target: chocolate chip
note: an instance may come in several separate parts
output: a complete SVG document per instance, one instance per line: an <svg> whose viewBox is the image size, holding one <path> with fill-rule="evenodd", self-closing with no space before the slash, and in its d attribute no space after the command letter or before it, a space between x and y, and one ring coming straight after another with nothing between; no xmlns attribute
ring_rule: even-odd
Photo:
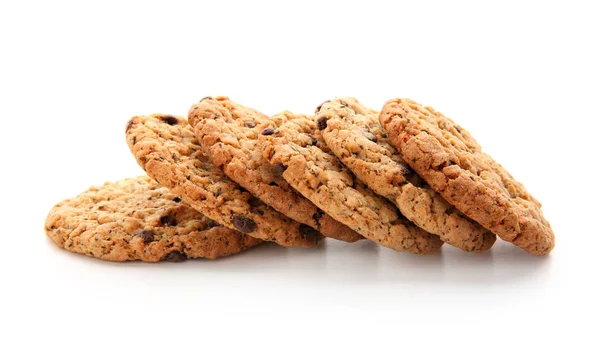
<svg viewBox="0 0 600 339"><path fill-rule="evenodd" d="M287 166L280 162L278 163L276 163L273 167L274 170L277 175L281 176L286 169L288 168Z"/></svg>
<svg viewBox="0 0 600 339"><path fill-rule="evenodd" d="M311 146L317 145L318 141L318 139L311 135L310 137L311 139Z"/></svg>
<svg viewBox="0 0 600 339"><path fill-rule="evenodd" d="M377 142L377 136L374 134L370 132L367 132L364 134L367 139L372 142Z"/></svg>
<svg viewBox="0 0 600 339"><path fill-rule="evenodd" d="M203 98L198 101L201 102L205 100L212 99L210 100L214 99L210 96L207 96Z"/></svg>
<svg viewBox="0 0 600 339"><path fill-rule="evenodd" d="M261 200L254 196L252 196L248 201L249 204L253 207L259 207L263 205L262 201Z"/></svg>
<svg viewBox="0 0 600 339"><path fill-rule="evenodd" d="M153 241L154 241L154 235L152 231L146 230L144 230L138 234L143 239L144 243L149 243Z"/></svg>
<svg viewBox="0 0 600 339"><path fill-rule="evenodd" d="M256 228L256 223L252 220L240 215L231 215L231 220L233 224L240 232L245 233L249 233L253 232Z"/></svg>
<svg viewBox="0 0 600 339"><path fill-rule="evenodd" d="M447 161L447 166L457 165L456 164L456 163L450 160Z"/></svg>
<svg viewBox="0 0 600 339"><path fill-rule="evenodd" d="M457 125L453 125L453 126L459 133L463 133L462 132L461 128Z"/></svg>
<svg viewBox="0 0 600 339"><path fill-rule="evenodd" d="M133 118L129 120L126 125L126 132L130 130L129 129L132 127L134 120L133 122Z"/></svg>
<svg viewBox="0 0 600 339"><path fill-rule="evenodd" d="M209 219L206 223L206 228L209 229L219 226L222 226L219 223L211 219Z"/></svg>
<svg viewBox="0 0 600 339"><path fill-rule="evenodd" d="M216 191L214 195L215 197L219 197L222 192L222 189L219 187Z"/></svg>
<svg viewBox="0 0 600 339"><path fill-rule="evenodd" d="M324 212L322 210L318 209L317 212L312 215L312 219L318 224L316 225L320 225L320 221L319 223L320 218L324 215Z"/></svg>
<svg viewBox="0 0 600 339"><path fill-rule="evenodd" d="M318 113L324 104L331 102L329 101L331 100L327 100L325 101L318 106L315 111L315 113Z"/></svg>
<svg viewBox="0 0 600 339"><path fill-rule="evenodd" d="M173 251L169 253L162 259L171 262L180 262L184 261L188 258L186 254L182 252L177 251Z"/></svg>
<svg viewBox="0 0 600 339"><path fill-rule="evenodd" d="M244 125L249 128L254 128L256 126L254 122L250 121L249 121L244 124Z"/></svg>
<svg viewBox="0 0 600 339"><path fill-rule="evenodd" d="M170 125L175 125L178 123L178 119L176 117L168 115L159 116L161 117L159 118L164 122Z"/></svg>
<svg viewBox="0 0 600 339"><path fill-rule="evenodd" d="M274 129L271 127L269 127L265 129L261 132L261 135L265 135L266 136L274 134Z"/></svg>
<svg viewBox="0 0 600 339"><path fill-rule="evenodd" d="M269 185L270 186L278 186L278 184L274 182L270 182Z"/></svg>
<svg viewBox="0 0 600 339"><path fill-rule="evenodd" d="M181 202L181 198L177 196L176 196L171 200L177 203Z"/></svg>
<svg viewBox="0 0 600 339"><path fill-rule="evenodd" d="M327 127L327 123L328 119L327 117L320 117L317 121L317 128L320 130L322 130L326 128Z"/></svg>
<svg viewBox="0 0 600 339"><path fill-rule="evenodd" d="M162 225L169 226L176 226L177 224L177 222L175 218L169 215L164 215L160 217L160 222Z"/></svg>
<svg viewBox="0 0 600 339"><path fill-rule="evenodd" d="M318 239L318 232L314 229L307 225L303 224L302 223L299 227L299 231L303 239L310 243L315 243Z"/></svg>

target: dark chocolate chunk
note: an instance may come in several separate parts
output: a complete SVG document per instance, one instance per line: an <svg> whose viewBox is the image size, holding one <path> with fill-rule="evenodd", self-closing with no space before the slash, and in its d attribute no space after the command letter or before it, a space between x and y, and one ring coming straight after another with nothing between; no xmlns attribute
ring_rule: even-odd
<svg viewBox="0 0 600 339"><path fill-rule="evenodd" d="M317 128L320 130L322 130L326 128L327 127L327 123L328 119L327 117L319 117L317 121Z"/></svg>
<svg viewBox="0 0 600 339"><path fill-rule="evenodd" d="M130 127L131 128L133 124L133 118L129 120L126 125L126 132L129 131ZM134 142L135 144L135 141Z"/></svg>
<svg viewBox="0 0 600 339"><path fill-rule="evenodd" d="M254 122L250 121L249 121L244 124L244 125L249 128L254 128L256 126Z"/></svg>
<svg viewBox="0 0 600 339"><path fill-rule="evenodd" d="M324 104L331 102L329 101L331 100L327 100L325 101L318 106L315 111L315 113L318 113Z"/></svg>
<svg viewBox="0 0 600 339"><path fill-rule="evenodd" d="M377 136L374 134L370 132L366 132L365 134L364 132L365 137L370 141L373 142L377 142Z"/></svg>
<svg viewBox="0 0 600 339"><path fill-rule="evenodd" d="M254 196L252 196L248 201L249 204L253 207L258 207L263 206L263 204L261 200Z"/></svg>
<svg viewBox="0 0 600 339"><path fill-rule="evenodd" d="M175 218L169 215L164 215L160 217L160 222L162 225L169 226L176 226L177 224L177 222Z"/></svg>
<svg viewBox="0 0 600 339"><path fill-rule="evenodd" d="M144 230L138 234L143 239L144 243L149 243L153 241L154 241L154 235L152 231L146 230Z"/></svg>
<svg viewBox="0 0 600 339"><path fill-rule="evenodd" d="M169 253L162 259L171 262L180 262L184 261L188 258L186 254L182 252L177 251L173 251Z"/></svg>
<svg viewBox="0 0 600 339"><path fill-rule="evenodd" d="M214 195L215 197L219 197L222 192L222 188L220 186L216 191Z"/></svg>
<svg viewBox="0 0 600 339"><path fill-rule="evenodd" d="M316 222L317 225L320 225L320 219L324 214L324 212L322 210L318 209L317 212L312 215L312 219Z"/></svg>
<svg viewBox="0 0 600 339"><path fill-rule="evenodd" d="M231 220L233 224L240 232L245 233L249 233L253 232L256 228L256 223L252 220L240 215L231 215Z"/></svg>
<svg viewBox="0 0 600 339"><path fill-rule="evenodd" d="M287 168L287 166L280 162L278 163L276 163L273 167L274 170L277 175L281 176L283 173Z"/></svg>
<svg viewBox="0 0 600 339"><path fill-rule="evenodd" d="M171 200L177 203L181 202L181 198L177 196L176 196Z"/></svg>
<svg viewBox="0 0 600 339"><path fill-rule="evenodd" d="M303 239L310 243L316 243L318 239L318 232L314 229L307 225L303 224L302 223L299 227L299 231Z"/></svg>
<svg viewBox="0 0 600 339"><path fill-rule="evenodd" d="M178 122L177 118L169 115L164 115L159 117L164 122L170 125L176 125Z"/></svg>
<svg viewBox="0 0 600 339"><path fill-rule="evenodd" d="M267 127L269 128L265 128L261 133L261 135L265 135L266 136L274 134L274 129L271 127Z"/></svg>

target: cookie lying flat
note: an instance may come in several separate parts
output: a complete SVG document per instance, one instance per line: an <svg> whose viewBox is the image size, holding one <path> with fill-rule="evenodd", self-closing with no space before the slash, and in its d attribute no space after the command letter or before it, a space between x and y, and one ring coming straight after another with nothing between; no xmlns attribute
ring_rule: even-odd
<svg viewBox="0 0 600 339"><path fill-rule="evenodd" d="M285 112L272 118L272 121L260 126L261 133L259 139L264 156L273 165L281 168L283 177L299 192L332 217L345 224L364 236L394 250L423 254L433 253L439 249L442 244L438 236L430 234L417 227L399 214L393 205L375 194L363 184L355 179L349 171L332 154L328 153L314 122L308 117Z"/></svg>
<svg viewBox="0 0 600 339"><path fill-rule="evenodd" d="M255 110L235 103L224 97L212 98L208 97L190 108L188 120L194 130L195 134L203 149L216 166L220 167L226 175L246 189L265 203L287 216L299 222L315 228L325 236L349 242L353 242L363 238L359 234L322 212L312 203L294 190L277 172L280 168L272 166L262 157L258 142L258 130L256 126L270 120L267 116Z"/></svg>
<svg viewBox="0 0 600 339"><path fill-rule="evenodd" d="M182 261L188 258L205 258L209 259L236 254L258 244L262 241L222 226L209 219L182 202L179 198L147 176L142 176L93 187L74 198L64 200L52 208L46 220L45 227L46 234L61 247L73 252L112 261L142 260L150 262L165 261Z"/></svg>
<svg viewBox="0 0 600 339"><path fill-rule="evenodd" d="M376 193L387 198L396 204L402 214L421 228L431 233L439 235L442 241L467 251L482 252L489 249L494 243L497 236L466 217L425 184L409 167L395 148L390 144L386 134L379 122L379 112L369 109L353 98L342 98L323 103L317 111L316 121L323 127L321 134L330 149L357 177Z"/></svg>
<svg viewBox="0 0 600 339"><path fill-rule="evenodd" d="M451 120L429 107L425 107L411 100L405 99L395 99L387 102L380 115L380 122L387 132L392 144L401 152L406 162L436 191L463 213L502 238L517 245L532 254L541 255L549 253L554 248L554 235L548 222L543 216L540 203L536 200L500 165L482 151L479 145L470 134Z"/></svg>
<svg viewBox="0 0 600 339"><path fill-rule="evenodd" d="M256 238L275 242L283 246L313 247L323 237L311 227L295 222L269 207L254 197L228 178L204 156L191 128L184 118L167 115L157 114L155 115L134 117L127 123L126 134L127 142L138 163L150 176L182 198L183 201L213 220Z"/></svg>

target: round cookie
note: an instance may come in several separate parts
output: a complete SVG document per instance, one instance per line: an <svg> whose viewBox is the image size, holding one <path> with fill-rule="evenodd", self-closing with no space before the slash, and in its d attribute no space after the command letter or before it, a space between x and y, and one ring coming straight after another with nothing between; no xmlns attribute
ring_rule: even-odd
<svg viewBox="0 0 600 339"><path fill-rule="evenodd" d="M49 213L45 223L46 234L60 247L72 252L79 253L105 260L116 261L141 260L154 263L162 260L179 262L189 258L202 258L213 259L238 253L258 244L262 241L222 226L183 203L179 198L147 176L141 176L93 187L74 198L67 199L55 205Z"/></svg>
<svg viewBox="0 0 600 339"><path fill-rule="evenodd" d="M322 237L317 231L310 227L291 220L263 203L225 176L221 170L213 165L203 153L194 135L193 131L184 118L161 114L133 117L126 126L126 137L128 145L139 164L150 176L179 196L189 205L208 217L222 224L259 239L275 242L286 247L314 247Z"/></svg>
<svg viewBox="0 0 600 339"><path fill-rule="evenodd" d="M511 242L532 254L541 255L549 253L554 248L554 235L549 223L543 216L540 203L527 192L522 184L517 181L501 166L488 155L482 152L479 145L470 134L451 120L429 107L425 107L409 99L393 99L385 104L380 115L380 122L386 131L392 144L402 153L405 161L435 190L445 199L466 215L494 233L504 240Z"/></svg>
<svg viewBox="0 0 600 339"><path fill-rule="evenodd" d="M283 178L299 192L332 217L350 227L365 237L393 250L424 254L434 253L443 245L438 236L430 234L419 228L403 217L392 204L375 194L357 179L330 153L322 140L315 124L309 117L285 112L272 118L272 121L260 126L261 133L259 139L264 156L274 166L281 168Z"/></svg>
<svg viewBox="0 0 600 339"><path fill-rule="evenodd" d="M320 210L311 202L295 191L281 176L277 167L271 166L262 156L258 143L258 130L257 126L269 120L267 116L253 109L234 103L226 97L207 97L191 107L188 115L188 119L203 150L209 157L215 165L222 169L225 174L267 204L290 218L314 228L325 236L348 242L354 242L364 238L356 232L327 215Z"/></svg>
<svg viewBox="0 0 600 339"><path fill-rule="evenodd" d="M488 249L494 244L496 237L493 233L467 218L427 185L412 171L395 148L390 144L384 129L380 125L378 112L368 108L353 98L342 98L324 102L317 110L316 121L325 128L321 130L323 138L333 153L363 182L376 193L394 202L404 216L426 231L440 236L441 240L451 245L469 252L482 252Z"/></svg>

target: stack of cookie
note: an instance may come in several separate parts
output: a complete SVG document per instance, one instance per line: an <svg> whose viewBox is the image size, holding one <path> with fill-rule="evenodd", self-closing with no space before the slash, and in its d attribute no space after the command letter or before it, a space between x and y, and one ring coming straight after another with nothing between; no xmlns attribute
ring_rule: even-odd
<svg viewBox="0 0 600 339"><path fill-rule="evenodd" d="M148 175L94 187L76 197L59 203L50 211L45 224L46 232L61 248L107 260L181 261L188 258L213 258L234 254L267 240L288 247L314 247L325 237L352 243L365 238L397 251L424 254L435 253L445 243L469 252L479 253L490 249L498 236L535 255L548 254L554 246L554 235L541 210L541 204L501 166L485 153L469 133L439 112L407 99L389 100L380 112L366 107L353 98L334 99L319 106L313 116L284 112L271 117L222 97L206 97L189 109L188 118L162 114L134 117L126 125L126 140L136 160Z"/></svg>

